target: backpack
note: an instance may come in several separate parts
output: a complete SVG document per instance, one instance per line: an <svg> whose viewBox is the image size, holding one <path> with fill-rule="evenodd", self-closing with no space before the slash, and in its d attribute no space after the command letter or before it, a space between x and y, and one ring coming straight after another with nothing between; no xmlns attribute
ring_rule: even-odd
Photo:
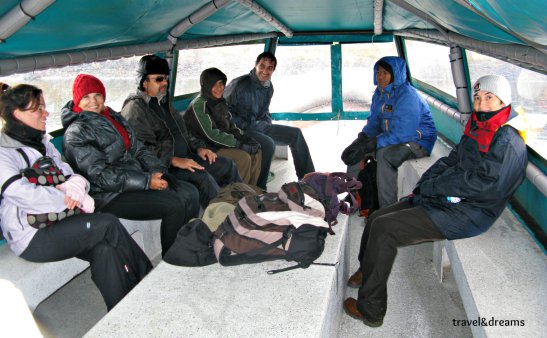
<svg viewBox="0 0 547 338"><path fill-rule="evenodd" d="M337 224L337 217L339 212L350 215L357 210L357 201L351 192L361 188L362 184L354 177L350 174L339 172L327 173L313 172L305 175L302 180L319 192L320 199L326 206L325 215L325 219L329 224L331 226ZM352 204L348 206L345 201L341 201L338 197L338 195L347 191Z"/></svg>
<svg viewBox="0 0 547 338"><path fill-rule="evenodd" d="M372 157L368 157L360 162L361 170L359 171L357 179L362 183L362 187L355 193L360 216L367 217L379 208L379 204L378 197L376 180L377 164L376 160Z"/></svg>
<svg viewBox="0 0 547 338"><path fill-rule="evenodd" d="M300 267L305 269L322 254L329 225L324 219L325 207L318 198L319 194L310 186L304 182L293 182L283 185L279 193L267 193L259 195L243 197L238 203L235 209L219 227L214 233L215 238L214 245L215 256L221 265L227 266L260 262L279 259L298 262L297 265L285 269L269 271L268 273L274 273Z"/></svg>
<svg viewBox="0 0 547 338"><path fill-rule="evenodd" d="M213 249L213 234L205 223L199 219L193 219L179 230L175 241L165 254L163 260L170 264L181 266L203 266L212 264L217 262Z"/></svg>

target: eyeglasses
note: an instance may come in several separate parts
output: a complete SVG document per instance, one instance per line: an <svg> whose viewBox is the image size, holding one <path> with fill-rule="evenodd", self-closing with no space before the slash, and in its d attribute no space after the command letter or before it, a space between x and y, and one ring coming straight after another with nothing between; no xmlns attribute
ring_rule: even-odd
<svg viewBox="0 0 547 338"><path fill-rule="evenodd" d="M167 81L169 80L169 76L158 76L154 78L147 78L148 81L152 81L152 80L158 83L160 83L164 81L164 80Z"/></svg>

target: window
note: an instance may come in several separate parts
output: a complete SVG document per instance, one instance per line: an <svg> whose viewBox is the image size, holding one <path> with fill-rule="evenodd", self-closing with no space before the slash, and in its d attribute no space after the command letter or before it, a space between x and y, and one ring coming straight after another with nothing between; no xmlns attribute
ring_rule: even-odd
<svg viewBox="0 0 547 338"><path fill-rule="evenodd" d="M272 78L275 91L270 107L270 112L329 112L332 110L331 105L331 80L330 45L319 45L317 46L278 46L275 52L278 64Z"/></svg>
<svg viewBox="0 0 547 338"><path fill-rule="evenodd" d="M375 63L383 56L397 56L397 51L394 43L369 43L365 44L342 44L342 77L343 107L344 111L369 111L373 93L376 87L374 85L373 68Z"/></svg>
<svg viewBox="0 0 547 338"><path fill-rule="evenodd" d="M4 82L12 86L24 83L33 85L43 90L45 102L49 115L46 127L48 132L54 131L62 128L61 119L61 110L68 101L72 100L72 88L73 82L76 76L81 73L90 74L99 78L105 86L106 90L106 105L117 111L121 110L124 100L137 89L136 71L140 57L141 56L128 58L84 64L59 68L55 68L20 74L16 74L6 77L1 77L0 82Z"/></svg>
<svg viewBox="0 0 547 338"><path fill-rule="evenodd" d="M176 96L200 91L200 87L199 78L202 71L212 67L216 67L226 74L229 82L235 78L248 73L253 68L257 56L264 51L264 44L247 44L249 45L225 46L186 50L181 50L179 53L175 91Z"/></svg>
<svg viewBox="0 0 547 338"><path fill-rule="evenodd" d="M542 74L531 71L497 59L470 51L466 51L470 73L471 85L481 76L493 74L501 75L508 79L511 84L512 94L512 107L518 112L524 112L528 125L527 140L527 144L540 154L543 158L547 158L547 76Z"/></svg>
<svg viewBox="0 0 547 338"><path fill-rule="evenodd" d="M450 53L449 47L445 46L422 42L409 40L405 40L405 44L407 53L407 57L412 77L428 84L456 98L456 89L452 78L452 74L449 57Z"/></svg>

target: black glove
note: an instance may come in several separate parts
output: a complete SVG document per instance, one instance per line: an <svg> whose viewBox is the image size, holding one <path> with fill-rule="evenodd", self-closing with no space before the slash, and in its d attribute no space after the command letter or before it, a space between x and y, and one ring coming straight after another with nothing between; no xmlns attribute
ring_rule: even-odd
<svg viewBox="0 0 547 338"><path fill-rule="evenodd" d="M415 196L415 194L411 193L411 194L404 196L398 200L401 201L407 201L411 204L413 204L413 200Z"/></svg>
<svg viewBox="0 0 547 338"><path fill-rule="evenodd" d="M376 150L376 137L370 138L363 132L358 134L358 138L351 143L343 152L341 156L342 161L347 165L353 165L365 158L365 154L373 152Z"/></svg>
<svg viewBox="0 0 547 338"><path fill-rule="evenodd" d="M237 147L242 150L252 155L257 153L260 149L261 147L259 143L250 137L244 136L241 141L238 141Z"/></svg>
<svg viewBox="0 0 547 338"><path fill-rule="evenodd" d="M168 173L164 173L161 178L167 182L169 187L170 188L175 191L178 191L179 186L178 179L173 175Z"/></svg>

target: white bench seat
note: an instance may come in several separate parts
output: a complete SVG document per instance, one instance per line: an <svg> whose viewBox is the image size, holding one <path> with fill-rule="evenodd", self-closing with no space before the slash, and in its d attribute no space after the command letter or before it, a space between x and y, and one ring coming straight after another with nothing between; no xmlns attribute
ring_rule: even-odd
<svg viewBox="0 0 547 338"><path fill-rule="evenodd" d="M29 308L34 311L40 303L75 277L89 267L89 263L85 261L75 258L55 262L43 263L35 263L27 261L17 256L10 250L8 245L5 244L0 247L0 280L6 280L10 282L18 289L22 292ZM155 259L161 252L159 224L160 220L146 221L134 221L121 219L121 221L132 236L145 252L151 260Z"/></svg>
<svg viewBox="0 0 547 338"><path fill-rule="evenodd" d="M444 271L449 268L454 276L468 318L454 318L454 320L469 320L465 324L471 328L474 337L543 337L547 331L547 322L545 318L545 301L547 297L547 258L524 227L509 209L505 208L501 216L486 233L472 238L450 241L441 241L434 244L434 262L437 273L442 281ZM439 158L448 154L450 149L438 140L431 157L406 161L399 170L400 197L410 193L421 175Z"/></svg>
<svg viewBox="0 0 547 338"><path fill-rule="evenodd" d="M174 337L178 336L199 337L335 337L342 310L341 303L343 299L349 253L347 235L349 217L340 214L339 224L335 226L336 235L327 237L324 253L315 262L335 265L312 265L306 269L297 269L272 275L266 274L269 270L287 267L295 263L282 260L228 267L215 264L204 267L181 267L162 262L113 309L87 333L85 337Z"/></svg>

